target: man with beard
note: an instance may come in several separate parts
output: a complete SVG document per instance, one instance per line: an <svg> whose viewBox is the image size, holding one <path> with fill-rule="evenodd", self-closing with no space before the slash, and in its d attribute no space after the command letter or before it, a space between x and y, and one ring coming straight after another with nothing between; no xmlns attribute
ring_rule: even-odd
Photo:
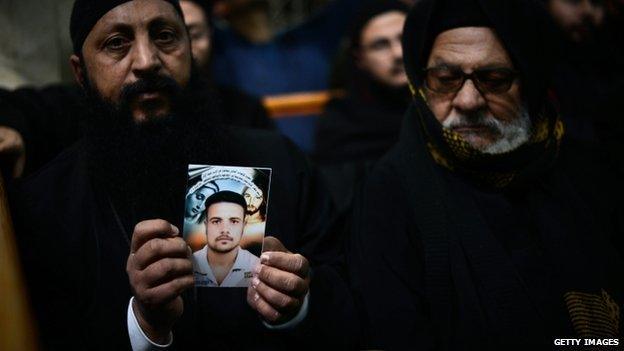
<svg viewBox="0 0 624 351"><path fill-rule="evenodd" d="M259 258L248 251L240 247L240 242L243 235L243 229L245 224L246 210L247 205L242 195L229 191L222 191L212 195L206 200L205 209L206 246L194 253L193 266L194 264L195 285L201 287L249 287L251 280L252 271L259 262Z"/></svg>
<svg viewBox="0 0 624 351"><path fill-rule="evenodd" d="M348 208L352 199L354 186L364 177L367 168L394 145L398 139L401 122L410 100L407 78L403 65L403 55L401 45L401 37L408 8L403 2L393 1L372 1L362 10L354 22L351 34L347 68L349 72L348 95L331 100L319 122L316 137L316 146L315 157L328 181L335 201L342 208Z"/></svg>
<svg viewBox="0 0 624 351"><path fill-rule="evenodd" d="M12 91L0 89L0 167L7 179L28 175L36 171L81 137L84 131L84 113L87 109L81 89L76 85L55 84L39 89L27 87ZM203 93L196 93L198 101L203 101L209 99L214 101L222 111L224 123L237 126L264 129L274 129L274 125L259 100L230 87L212 85L209 73L211 50L211 29L208 13L210 9L206 1L184 0L180 4L191 39L193 56L198 68L200 75L206 84L202 87Z"/></svg>
<svg viewBox="0 0 624 351"><path fill-rule="evenodd" d="M385 349L460 350L551 350L556 337L617 338L622 332L621 311L624 298L622 249L623 217L620 189L610 176L595 164L588 150L563 137L563 125L549 103L545 78L549 69L549 42L542 27L545 15L538 4L524 0L422 0L408 16L403 38L406 70L414 91L414 101L405 119L399 143L375 167L356 204L352 235L347 252L349 271L355 299L363 322L366 348Z"/></svg>
<svg viewBox="0 0 624 351"><path fill-rule="evenodd" d="M24 181L14 195L12 207L25 272L43 344L52 349L148 349L151 343L164 346L174 342L181 350L204 345L206 336L214 349L287 349L308 333L328 336L315 341L350 342L352 328L344 335L331 335L351 312L343 282L329 265L338 253L328 229L329 204L314 174L301 154L283 138L267 132L238 130L218 125L211 101L202 106L190 103L199 84L191 68L191 45L177 0L76 0L72 13L70 30L75 52L70 59L74 74L87 93L90 110L86 137L64 152L36 175ZM247 289L205 289L190 291L194 284L190 250L178 233L183 220L187 165L192 163L271 167L274 173L272 202L274 219L268 227L277 237L265 239L263 258L255 271L255 283ZM313 279L309 273L310 265L315 270ZM247 338L239 338L243 329Z"/></svg>

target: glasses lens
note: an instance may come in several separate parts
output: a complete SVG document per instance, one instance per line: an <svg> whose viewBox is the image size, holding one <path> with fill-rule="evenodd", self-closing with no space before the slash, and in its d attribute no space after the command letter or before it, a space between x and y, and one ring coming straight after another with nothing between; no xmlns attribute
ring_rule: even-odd
<svg viewBox="0 0 624 351"><path fill-rule="evenodd" d="M461 72L460 72L446 68L433 68L428 70L427 71L426 80L427 88L435 92L442 93L451 93L457 91L461 87L463 79Z"/></svg>
<svg viewBox="0 0 624 351"><path fill-rule="evenodd" d="M492 93L502 93L506 92L510 89L513 82L515 78L515 74L511 70L505 69L494 69L490 70L484 70L475 72L476 77L478 81L477 83L482 91Z"/></svg>

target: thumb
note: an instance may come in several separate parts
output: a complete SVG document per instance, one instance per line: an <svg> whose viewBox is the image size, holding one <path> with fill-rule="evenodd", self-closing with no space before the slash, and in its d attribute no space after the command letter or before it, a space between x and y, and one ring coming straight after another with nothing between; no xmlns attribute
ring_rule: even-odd
<svg viewBox="0 0 624 351"><path fill-rule="evenodd" d="M263 241L263 252L267 252L269 251L276 252L280 252L291 253L286 248L277 238L270 236L269 237L265 237Z"/></svg>

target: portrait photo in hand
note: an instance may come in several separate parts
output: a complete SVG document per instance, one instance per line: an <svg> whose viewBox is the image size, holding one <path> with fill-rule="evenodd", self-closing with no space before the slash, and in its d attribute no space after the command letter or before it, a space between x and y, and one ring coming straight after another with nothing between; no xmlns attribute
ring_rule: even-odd
<svg viewBox="0 0 624 351"><path fill-rule="evenodd" d="M193 260L195 283L196 287L248 287L252 279L254 267L258 264L265 232L271 173L271 169L259 168L200 165L189 165L187 189L184 210L184 238L193 251Z"/></svg>

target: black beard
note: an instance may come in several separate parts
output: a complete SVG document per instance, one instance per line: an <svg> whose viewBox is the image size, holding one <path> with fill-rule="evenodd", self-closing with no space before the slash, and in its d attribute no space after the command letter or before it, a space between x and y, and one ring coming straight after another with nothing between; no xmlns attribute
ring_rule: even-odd
<svg viewBox="0 0 624 351"><path fill-rule="evenodd" d="M225 164L227 159L224 148L225 130L220 124L220 118L208 92L195 82L186 89L181 89L174 81L156 79L142 81L122 91L119 105L104 100L96 90L87 86L86 92L92 111L87 128L89 171L96 183L104 188L129 232L136 223L148 219L162 218L181 227L184 210L184 199L187 175L187 168L190 163L207 164ZM149 116L145 122L135 123L128 105L132 97L154 87L171 97L172 112L166 116Z"/></svg>

